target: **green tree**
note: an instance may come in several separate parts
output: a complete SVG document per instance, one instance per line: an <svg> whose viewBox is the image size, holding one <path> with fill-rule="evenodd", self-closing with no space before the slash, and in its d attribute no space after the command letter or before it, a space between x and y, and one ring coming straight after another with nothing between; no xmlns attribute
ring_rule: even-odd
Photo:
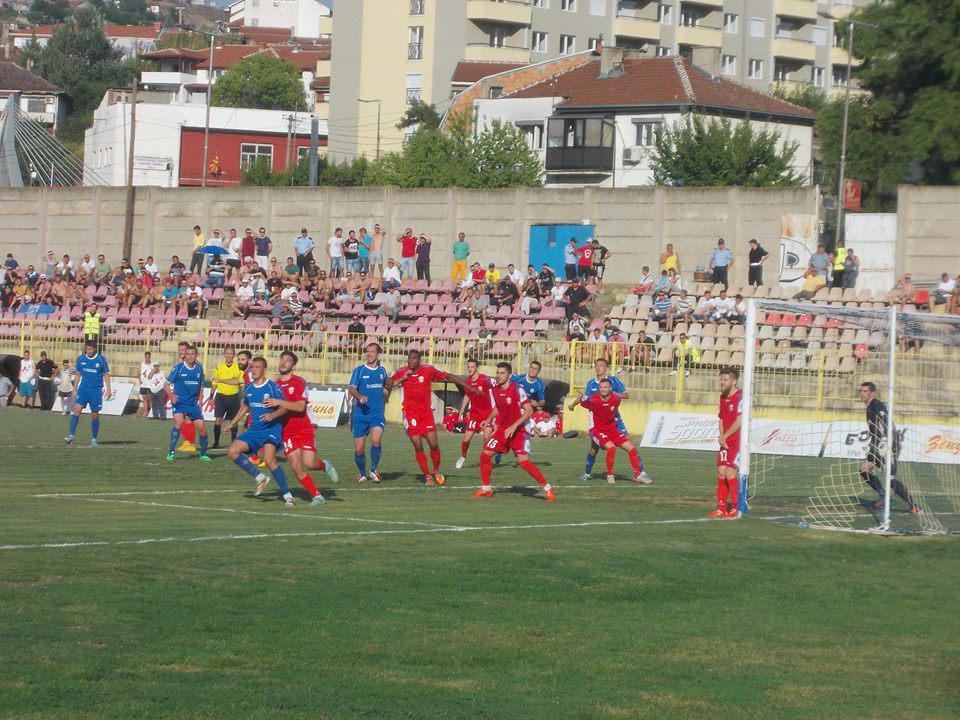
<svg viewBox="0 0 960 720"><path fill-rule="evenodd" d="M489 128L479 134L470 146L472 161L472 169L476 182L473 187L499 188L538 186L542 184L543 169L538 156L528 145L522 132L513 125L501 123L495 119Z"/></svg>
<svg viewBox="0 0 960 720"><path fill-rule="evenodd" d="M820 112L827 102L826 95L822 90L813 85L798 86L791 88L781 84L776 84L770 94L774 97L808 109Z"/></svg>
<svg viewBox="0 0 960 720"><path fill-rule="evenodd" d="M665 128L656 139L654 152L651 161L655 184L679 186L716 186L775 187L796 186L802 183L804 176L793 167L798 146L796 142L782 143L779 132L754 129L748 119L734 126L727 119L706 119L698 113L691 113L671 127Z"/></svg>
<svg viewBox="0 0 960 720"><path fill-rule="evenodd" d="M119 0L116 4L102 0L87 0L89 5L97 9L104 20L112 23L130 25L142 25L154 22L158 17L148 10L145 0Z"/></svg>
<svg viewBox="0 0 960 720"><path fill-rule="evenodd" d="M67 0L34 0L27 14L27 16L31 23L38 24L60 24L70 15L71 11L69 4Z"/></svg>
<svg viewBox="0 0 960 720"><path fill-rule="evenodd" d="M198 49L209 50L209 37L200 33L184 32L166 32L157 40L156 49L159 50L170 48ZM217 46L224 44L240 44L242 39L238 36L221 36L216 39Z"/></svg>
<svg viewBox="0 0 960 720"><path fill-rule="evenodd" d="M307 111L307 102L301 78L301 72L293 63L264 53L258 53L244 59L225 72L217 81L213 88L212 103L217 106L295 111Z"/></svg>
<svg viewBox="0 0 960 720"><path fill-rule="evenodd" d="M400 130L415 126L426 129L436 129L440 127L442 118L440 114L436 109L435 105L426 103L420 100L414 100L408 107L400 121L396 127Z"/></svg>

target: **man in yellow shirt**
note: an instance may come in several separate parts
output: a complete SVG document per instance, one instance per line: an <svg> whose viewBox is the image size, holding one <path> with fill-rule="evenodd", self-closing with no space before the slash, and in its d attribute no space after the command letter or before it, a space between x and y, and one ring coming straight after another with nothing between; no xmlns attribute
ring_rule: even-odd
<svg viewBox="0 0 960 720"><path fill-rule="evenodd" d="M190 274L196 273L201 274L203 269L204 253L199 251L206 243L206 239L202 232L201 226L195 224L194 229L194 233L192 237L193 249L189 271Z"/></svg>
<svg viewBox="0 0 960 720"><path fill-rule="evenodd" d="M808 300L813 299L817 292L826 285L825 277L818 275L817 269L812 267L807 270L803 277L803 289L792 297L793 299L802 300Z"/></svg>
<svg viewBox="0 0 960 720"><path fill-rule="evenodd" d="M221 426L224 418L231 419L236 416L240 409L240 392L242 388L244 372L235 361L235 350L227 346L224 350L224 361L216 366L215 372L211 380L211 388L214 404L215 423L214 428L214 448L220 448ZM236 439L237 431L235 427L231 427L231 441Z"/></svg>

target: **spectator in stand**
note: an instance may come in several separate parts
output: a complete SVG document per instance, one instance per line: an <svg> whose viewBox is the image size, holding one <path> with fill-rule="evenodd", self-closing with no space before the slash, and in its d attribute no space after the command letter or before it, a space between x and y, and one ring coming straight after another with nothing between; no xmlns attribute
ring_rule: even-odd
<svg viewBox="0 0 960 720"><path fill-rule="evenodd" d="M557 437L559 433L558 426L558 418L541 409L534 413L531 418L534 437L547 438Z"/></svg>
<svg viewBox="0 0 960 720"><path fill-rule="evenodd" d="M373 273L373 268L377 266L382 280L384 271L383 250L385 238L385 232L379 224L375 224L370 244L369 265L371 276Z"/></svg>
<svg viewBox="0 0 960 720"><path fill-rule="evenodd" d="M858 277L860 265L860 258L856 256L852 248L847 248L844 260L844 266L842 286L843 290L850 289L854 289L856 285L856 281Z"/></svg>
<svg viewBox="0 0 960 720"><path fill-rule="evenodd" d="M280 328L286 330L292 330L296 329L298 318L288 302L281 302L279 315L277 317Z"/></svg>
<svg viewBox="0 0 960 720"><path fill-rule="evenodd" d="M482 288L474 288L472 296L470 300L470 317L483 320L487 317L487 314L491 304L489 295L484 292Z"/></svg>
<svg viewBox="0 0 960 720"><path fill-rule="evenodd" d="M475 287L482 290L485 285L487 272L481 266L479 262L475 262L471 265L470 274L461 284L460 289Z"/></svg>
<svg viewBox="0 0 960 720"><path fill-rule="evenodd" d="M430 265L431 260L430 255L432 243L429 237L421 233L418 239L415 251L416 253L416 275L418 280L426 280L428 284L431 282Z"/></svg>
<svg viewBox="0 0 960 720"><path fill-rule="evenodd" d="M592 260L593 264L592 275L599 287L602 287L602 282L605 271L606 261L613 256L607 247L603 245L596 238L591 242L594 250Z"/></svg>
<svg viewBox="0 0 960 720"><path fill-rule="evenodd" d="M272 240L267 236L265 227L259 227L258 234L254 240L255 250L255 258L257 262L264 270L268 269L269 260L273 249Z"/></svg>
<svg viewBox="0 0 960 720"><path fill-rule="evenodd" d="M286 263L285 267L283 269L284 274L288 276L296 275L300 275L300 269L296 263L293 257L288 257Z"/></svg>
<svg viewBox="0 0 960 720"><path fill-rule="evenodd" d="M37 379L37 388L40 401L40 406L43 411L50 411L53 407L56 395L56 389L54 384L57 367L55 362L49 359L45 351L41 351L39 360L36 365Z"/></svg>
<svg viewBox="0 0 960 720"><path fill-rule="evenodd" d="M416 252L416 247L418 243L418 237L413 234L412 228L407 227L403 233L397 236L396 240L401 246L401 253L400 268L403 279L414 277L415 272Z"/></svg>
<svg viewBox="0 0 960 720"><path fill-rule="evenodd" d="M816 252L812 253L810 258L809 267L813 268L817 271L817 275L826 280L831 264L829 255L826 251L825 244L818 244Z"/></svg>
<svg viewBox="0 0 960 720"><path fill-rule="evenodd" d="M575 313L584 317L589 317L590 313L585 304L590 300L591 296L585 285L585 279L581 278L569 286L564 294L565 309L566 317L571 319Z"/></svg>
<svg viewBox="0 0 960 720"><path fill-rule="evenodd" d="M728 278L729 270L733 265L733 254L726 248L724 238L719 238L717 242L717 246L711 254L708 267L712 272L712 281L723 285L725 290L728 286Z"/></svg>
<svg viewBox="0 0 960 720"><path fill-rule="evenodd" d="M85 283L93 281L91 276L93 275L94 271L95 263L89 254L84 254L80 264L80 270L79 277L80 281Z"/></svg>
<svg viewBox="0 0 960 720"><path fill-rule="evenodd" d="M393 323L397 323L399 319L399 314L402 308L401 297L396 285L392 285L389 289L386 288L381 298L380 305L377 309L378 314L388 315ZM393 262L391 258L388 263Z"/></svg>
<svg viewBox="0 0 960 720"><path fill-rule="evenodd" d="M955 280L947 273L942 273L940 282L937 285L932 300L932 304L937 305L946 305L953 296L957 286Z"/></svg>
<svg viewBox="0 0 960 720"><path fill-rule="evenodd" d="M326 278L326 271L321 269L314 259L311 259L300 277L300 289L310 291L316 288L321 281L321 278ZM330 285L331 297L332 295L332 281Z"/></svg>
<svg viewBox="0 0 960 720"><path fill-rule="evenodd" d="M360 271L364 273L369 273L370 269L369 257L372 238L366 228L360 228L358 242L358 251L359 259L358 266Z"/></svg>
<svg viewBox="0 0 960 720"><path fill-rule="evenodd" d="M495 292L497 286L502 278L502 274L496 267L495 263L490 262L485 275L485 284L486 292L489 293Z"/></svg>
<svg viewBox="0 0 960 720"><path fill-rule="evenodd" d="M18 394L21 398L22 407L26 408L28 404L31 408L35 407L37 387L37 372L35 363L31 358L30 350L25 350L22 356L20 366Z"/></svg>
<svg viewBox="0 0 960 720"><path fill-rule="evenodd" d="M75 372L71 367L71 363L69 359L62 360L62 362L58 373L55 380L58 396L61 402L61 413L64 417L70 414L74 403L74 382Z"/></svg>
<svg viewBox="0 0 960 720"><path fill-rule="evenodd" d="M509 263L507 267L507 272L505 277L509 278L517 287L518 289L523 285L524 277L515 266L513 263ZM530 269L532 271L532 265Z"/></svg>
<svg viewBox="0 0 960 720"><path fill-rule="evenodd" d="M769 252L764 249L755 238L749 241L748 260L749 264L748 273L748 285L757 286L762 286L763 282L762 276L763 272L763 264L769 257Z"/></svg>
<svg viewBox="0 0 960 720"><path fill-rule="evenodd" d="M887 300L888 303L899 304L909 303L916 295L916 288L909 274L905 274L897 282L895 286L888 295Z"/></svg>
<svg viewBox="0 0 960 720"><path fill-rule="evenodd" d="M178 278L184 276L186 270L186 266L180 260L178 255L172 255L171 264L169 270L169 277Z"/></svg>
<svg viewBox="0 0 960 720"><path fill-rule="evenodd" d="M347 302L362 303L364 299L360 284L360 277L348 271L344 283L341 283L342 293L336 297L339 303Z"/></svg>
<svg viewBox="0 0 960 720"><path fill-rule="evenodd" d="M154 260L153 256L148 256L144 267L146 271L152 279L157 280L159 279L160 272L160 268Z"/></svg>
<svg viewBox="0 0 960 720"><path fill-rule="evenodd" d="M694 319L698 321L704 321L709 320L714 310L715 301L710 291L706 290L699 300L693 314Z"/></svg>
<svg viewBox="0 0 960 720"><path fill-rule="evenodd" d="M960 276L959 274L955 280L955 289L951 295L946 308L946 312L952 314L957 314L959 301L960 301Z"/></svg>
<svg viewBox="0 0 960 720"><path fill-rule="evenodd" d="M194 317L200 317L205 310L206 302L203 297L202 290L196 283L195 279L191 278L188 286L181 291L181 304L186 303L188 315Z"/></svg>
<svg viewBox="0 0 960 720"><path fill-rule="evenodd" d="M846 248L841 243L830 255L831 263L830 268L831 272L830 285L831 288L842 288L845 269L845 260L847 252Z"/></svg>
<svg viewBox="0 0 960 720"><path fill-rule="evenodd" d="M467 273L467 259L470 254L470 247L465 238L465 233L459 232L457 241L453 243L452 251L453 257L451 272L451 280L456 283L462 282L466 279Z"/></svg>
<svg viewBox="0 0 960 720"><path fill-rule="evenodd" d="M355 315L348 326L347 331L349 337L345 345L345 349L350 352L359 354L364 349L365 341L366 328L359 315Z"/></svg>
<svg viewBox="0 0 960 720"><path fill-rule="evenodd" d="M577 271L579 259L577 252L576 238L571 238L568 244L565 246L564 251L565 276L567 281L573 281L577 279Z"/></svg>
<svg viewBox="0 0 960 720"><path fill-rule="evenodd" d="M71 260L69 255L64 254L60 262L57 263L55 271L65 278L71 280L75 278L76 274L76 264Z"/></svg>
<svg viewBox="0 0 960 720"><path fill-rule="evenodd" d="M670 270L674 270L679 274L681 269L679 254L674 250L674 246L669 242L660 256L661 270L669 272Z"/></svg>
<svg viewBox="0 0 960 720"><path fill-rule="evenodd" d="M46 255L42 260L42 263L45 269L44 274L47 280L52 281L56 273L57 261L55 253L53 250L49 250Z"/></svg>
<svg viewBox="0 0 960 720"><path fill-rule="evenodd" d="M313 251L316 247L312 238L308 234L307 228L303 227L300 234L295 241L295 250L297 265L302 275L313 259Z"/></svg>
<svg viewBox="0 0 960 720"><path fill-rule="evenodd" d="M486 324L485 320L481 320L480 326L477 332L477 337L467 346L468 354L471 354L482 360L485 356L486 351L492 343L494 338L494 331Z"/></svg>
<svg viewBox="0 0 960 720"><path fill-rule="evenodd" d="M690 376L690 368L693 363L698 361L699 354L685 333L680 333L674 347L673 368L669 375L674 375L678 374L680 363L683 362L685 376Z"/></svg>
<svg viewBox="0 0 960 720"><path fill-rule="evenodd" d="M606 344L607 340L600 327L594 327L588 335L586 342L594 344Z"/></svg>
<svg viewBox="0 0 960 720"><path fill-rule="evenodd" d="M673 316L673 303L671 299L664 290L660 290L655 299L650 314L650 318L658 323L666 326L667 331L672 330Z"/></svg>
<svg viewBox="0 0 960 720"><path fill-rule="evenodd" d="M360 242L354 230L350 230L342 246L346 272L355 274L359 272L361 268L360 263Z"/></svg>
<svg viewBox="0 0 960 720"><path fill-rule="evenodd" d="M18 261L14 257L12 253L7 253L6 258L4 262L4 268L11 271L16 270L19 266Z"/></svg>
<svg viewBox="0 0 960 720"><path fill-rule="evenodd" d="M94 266L93 274L95 275L95 284L99 285L109 282L112 271L110 264L106 262L105 256L102 254L97 255L97 261Z"/></svg>
<svg viewBox="0 0 960 720"><path fill-rule="evenodd" d="M256 257L256 240L253 234L253 229L248 227L240 241L239 258L240 256L241 265L245 265L249 262L257 262ZM231 234L235 236L235 231L231 229ZM261 266L265 270L266 266Z"/></svg>
<svg viewBox="0 0 960 720"><path fill-rule="evenodd" d="M214 229L214 236L210 241L211 245L218 244L225 248L227 252L221 256L213 256L208 261L208 267L213 257L221 257L225 264L226 274L226 280L231 280L235 271L239 271L243 266L240 257L241 241L237 236L235 228L230 230L230 237L226 238L221 238L221 233L219 229Z"/></svg>
<svg viewBox="0 0 960 720"><path fill-rule="evenodd" d="M673 322L689 322L693 314L695 307L693 300L689 297L688 293L685 289L681 289L674 303Z"/></svg>
<svg viewBox="0 0 960 720"><path fill-rule="evenodd" d="M735 322L738 318L735 303L733 299L728 297L726 289L722 289L713 304L713 312L710 317L710 320L717 323L724 322Z"/></svg>
<svg viewBox="0 0 960 720"><path fill-rule="evenodd" d="M567 332L566 339L569 341L582 341L586 340L586 327L583 319L579 313L572 313L567 325Z"/></svg>
<svg viewBox="0 0 960 720"><path fill-rule="evenodd" d="M675 270L671 269L668 273L669 288L668 292L671 294L678 294L683 288L682 280L679 275Z"/></svg>
<svg viewBox="0 0 960 720"><path fill-rule="evenodd" d="M204 253L200 251L202 247L207 244L200 225L195 225L193 229L192 242L193 251L191 257L191 263L189 269L190 273L200 273L203 269ZM221 244L219 241L217 244Z"/></svg>
<svg viewBox="0 0 960 720"><path fill-rule="evenodd" d="M209 260L204 286L211 289L224 287L226 268L222 258L218 256L214 256Z"/></svg>
<svg viewBox="0 0 960 720"><path fill-rule="evenodd" d="M245 277L240 280L240 284L236 291L234 306L234 314L246 319L249 315L255 299L255 295L250 283L250 278Z"/></svg>
<svg viewBox="0 0 960 720"><path fill-rule="evenodd" d="M519 289L515 283L507 276L498 283L494 298L494 302L498 307L503 306L512 308L519 298L520 294Z"/></svg>
<svg viewBox="0 0 960 720"><path fill-rule="evenodd" d="M329 276L332 278L338 278L342 276L344 271L344 256L343 249L344 241L342 228L336 227L333 235L327 240L325 251L327 255L329 263Z"/></svg>
<svg viewBox="0 0 960 720"><path fill-rule="evenodd" d="M126 297L127 305L128 308L135 304L139 307L145 307L149 298L150 291L141 279L137 278L132 284Z"/></svg>
<svg viewBox="0 0 960 720"><path fill-rule="evenodd" d="M522 296L521 303L521 312L525 315L530 315L533 309L539 307L540 301L543 296L537 277L535 275L532 277L527 277L524 282L521 292ZM532 273L532 266L530 270Z"/></svg>
<svg viewBox="0 0 960 720"><path fill-rule="evenodd" d="M642 366L648 370L654 356L655 348L655 343L654 339L647 336L645 330L640 330L637 335L637 339L630 353L631 361L638 366Z"/></svg>
<svg viewBox="0 0 960 720"><path fill-rule="evenodd" d="M551 291L556 284L556 274L547 263L542 263L541 270L537 277L540 288L542 292L542 297L546 297Z"/></svg>
<svg viewBox="0 0 960 720"><path fill-rule="evenodd" d="M165 279L163 283L163 287L161 293L163 306L165 309L173 307L175 313L178 308L179 288L177 283L182 280L182 277L173 278L172 276Z"/></svg>
<svg viewBox="0 0 960 720"><path fill-rule="evenodd" d="M383 279L382 284L383 289L386 290L397 288L401 285L401 271L393 258L389 258L387 262L387 267L383 269L382 275Z"/></svg>
<svg viewBox="0 0 960 720"><path fill-rule="evenodd" d="M803 283L802 290L794 295L792 299L801 300L809 300L813 299L817 292L826 285L826 280L814 267L810 267L803 275Z"/></svg>
<svg viewBox="0 0 960 720"><path fill-rule="evenodd" d="M589 282L593 277L593 258L595 251L592 239L588 239L583 246L576 248L577 262L577 278L585 280Z"/></svg>

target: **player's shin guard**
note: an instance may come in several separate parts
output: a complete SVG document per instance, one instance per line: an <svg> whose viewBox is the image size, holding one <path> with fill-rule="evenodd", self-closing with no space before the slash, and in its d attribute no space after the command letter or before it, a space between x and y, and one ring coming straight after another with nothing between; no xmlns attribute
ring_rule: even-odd
<svg viewBox="0 0 960 720"><path fill-rule="evenodd" d="M180 433L185 441L194 444L196 439L195 427L190 423L185 423L181 426Z"/></svg>
<svg viewBox="0 0 960 720"><path fill-rule="evenodd" d="M219 447L221 436L222 428L220 424L214 424L214 445Z"/></svg>
<svg viewBox="0 0 960 720"><path fill-rule="evenodd" d="M70 418L69 431L70 436L75 435L76 431L79 421L79 415L72 414Z"/></svg>
<svg viewBox="0 0 960 720"><path fill-rule="evenodd" d="M169 453L175 452L177 444L180 438L181 434L180 428L173 427L170 434L169 449L168 448Z"/></svg>
<svg viewBox="0 0 960 720"><path fill-rule="evenodd" d="M537 466L533 464L529 459L520 463L520 467L538 482L541 486L548 486L548 483L542 473Z"/></svg>
<svg viewBox="0 0 960 720"><path fill-rule="evenodd" d="M479 465L482 484L484 488L489 488L490 484L492 469L492 460L491 456L485 453L481 453Z"/></svg>
<svg viewBox="0 0 960 720"><path fill-rule="evenodd" d="M430 456L431 460L434 474L438 473L440 468L441 452L438 448L437 450L430 450Z"/></svg>
<svg viewBox="0 0 960 720"><path fill-rule="evenodd" d="M423 452L415 452L415 458L421 470L423 475L429 475L429 471L426 454Z"/></svg>
<svg viewBox="0 0 960 720"><path fill-rule="evenodd" d="M247 456L240 454L235 460L235 464L242 469L242 470L255 479L260 476L260 471L250 460Z"/></svg>
<svg viewBox="0 0 960 720"><path fill-rule="evenodd" d="M366 456L364 452L354 455L354 460L358 470L359 475L364 476L366 475Z"/></svg>
<svg viewBox="0 0 960 720"><path fill-rule="evenodd" d="M726 511L726 506L728 494L727 480L723 476L718 476L717 485L717 506Z"/></svg>
<svg viewBox="0 0 960 720"><path fill-rule="evenodd" d="M609 476L614 474L615 459L616 451L616 447L610 447L606 452L606 456L605 456L607 475Z"/></svg>
<svg viewBox="0 0 960 720"><path fill-rule="evenodd" d="M461 441L461 457L466 457L469 449L470 443L465 441Z"/></svg>
<svg viewBox="0 0 960 720"><path fill-rule="evenodd" d="M284 496L290 495L290 491L286 481L285 473L281 467L278 466L270 471L272 475L283 495Z"/></svg>
<svg viewBox="0 0 960 720"><path fill-rule="evenodd" d="M584 468L584 474L589 475L592 473L593 468L596 461L596 455L589 451L586 456Z"/></svg>
<svg viewBox="0 0 960 720"><path fill-rule="evenodd" d="M92 437L94 440L98 438L100 423L99 419L91 419L91 425Z"/></svg>
<svg viewBox="0 0 960 720"><path fill-rule="evenodd" d="M861 478L873 489L879 494L881 498L885 495L883 487L873 473L869 472L860 472Z"/></svg>
<svg viewBox="0 0 960 720"><path fill-rule="evenodd" d="M307 490L311 497L315 497L320 494L311 476L308 474L300 478L300 484Z"/></svg>
<svg viewBox="0 0 960 720"><path fill-rule="evenodd" d="M382 453L382 445L371 445L370 452L370 456L371 470L375 472L378 468Z"/></svg>
<svg viewBox="0 0 960 720"><path fill-rule="evenodd" d="M205 433L199 435L199 443L200 455L203 456L207 454L208 444L208 435Z"/></svg>
<svg viewBox="0 0 960 720"><path fill-rule="evenodd" d="M639 476L643 469L642 465L642 461L636 448L635 448L628 453L631 465L634 471L635 476Z"/></svg>
<svg viewBox="0 0 960 720"><path fill-rule="evenodd" d="M738 503L739 505L739 477L728 478L727 483L729 491L730 503L730 510L735 512L739 510Z"/></svg>
<svg viewBox="0 0 960 720"><path fill-rule="evenodd" d="M319 458L315 458L313 468L320 471L326 471L326 463L323 459Z"/></svg>

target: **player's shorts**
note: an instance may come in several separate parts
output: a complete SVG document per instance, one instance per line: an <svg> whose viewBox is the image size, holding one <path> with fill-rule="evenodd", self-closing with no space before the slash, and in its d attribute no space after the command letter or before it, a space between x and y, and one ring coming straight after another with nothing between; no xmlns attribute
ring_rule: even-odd
<svg viewBox="0 0 960 720"><path fill-rule="evenodd" d="M735 470L739 470L739 454L740 446L738 439L735 443L728 442L728 449L721 448L718 452L717 459L717 464L718 468L724 467L731 468Z"/></svg>
<svg viewBox="0 0 960 720"><path fill-rule="evenodd" d="M617 428L609 432L603 431L595 428L591 430L591 440L598 448L604 446L608 443L613 443L614 446L621 447L630 441L629 436L621 432Z"/></svg>
<svg viewBox="0 0 960 720"><path fill-rule="evenodd" d="M240 411L240 395L238 393L234 395L216 395L214 402L214 417L232 419Z"/></svg>
<svg viewBox="0 0 960 720"><path fill-rule="evenodd" d="M497 429L484 445L486 449L499 454L507 453L512 451L516 455L530 455L530 447L529 436L525 428L519 428L511 438L507 438L502 429Z"/></svg>
<svg viewBox="0 0 960 720"><path fill-rule="evenodd" d="M475 415L471 413L468 418L466 426L466 431L475 433L481 431L481 424L489 418L490 413L482 415Z"/></svg>
<svg viewBox="0 0 960 720"><path fill-rule="evenodd" d="M144 395L148 395L152 394L150 389L145 385L141 385L139 390L139 394L142 396Z"/></svg>
<svg viewBox="0 0 960 720"><path fill-rule="evenodd" d="M365 413L360 413L355 411L352 416L351 425L354 439L356 439L368 436L375 428L385 429L385 417L381 414Z"/></svg>
<svg viewBox="0 0 960 720"><path fill-rule="evenodd" d="M864 461L873 464L875 469L881 470L885 470L886 466L886 456L882 455L876 447L870 446ZM898 454L896 453L892 456L891 474L894 478L897 472Z"/></svg>
<svg viewBox="0 0 960 720"><path fill-rule="evenodd" d="M621 417L618 414L617 421L617 429L621 434L627 436L629 439L629 434ZM590 431L591 449L596 453L601 447L594 436L592 428Z"/></svg>
<svg viewBox="0 0 960 720"><path fill-rule="evenodd" d="M86 391L82 387L77 391L77 396L73 405L78 405L82 408L89 407L91 413L99 413L102 407L103 399L102 390L98 389Z"/></svg>
<svg viewBox="0 0 960 720"><path fill-rule="evenodd" d="M307 430L303 430L288 434L286 431L282 432L283 448L284 452L288 454L296 450L301 450L315 453L316 449L315 435L312 427Z"/></svg>
<svg viewBox="0 0 960 720"><path fill-rule="evenodd" d="M182 414L184 418L191 421L202 420L203 418L203 414L199 404L195 403L191 404L183 404L179 403L173 406L172 411L173 415Z"/></svg>
<svg viewBox="0 0 960 720"><path fill-rule="evenodd" d="M248 445L251 453L256 453L262 449L266 444L273 444L277 449L284 447L281 437L281 429L250 428L238 436L237 440L241 441Z"/></svg>
<svg viewBox="0 0 960 720"><path fill-rule="evenodd" d="M436 431L436 423L432 411L428 413L413 413L409 411L404 411L403 415L404 425L409 437L423 436Z"/></svg>

